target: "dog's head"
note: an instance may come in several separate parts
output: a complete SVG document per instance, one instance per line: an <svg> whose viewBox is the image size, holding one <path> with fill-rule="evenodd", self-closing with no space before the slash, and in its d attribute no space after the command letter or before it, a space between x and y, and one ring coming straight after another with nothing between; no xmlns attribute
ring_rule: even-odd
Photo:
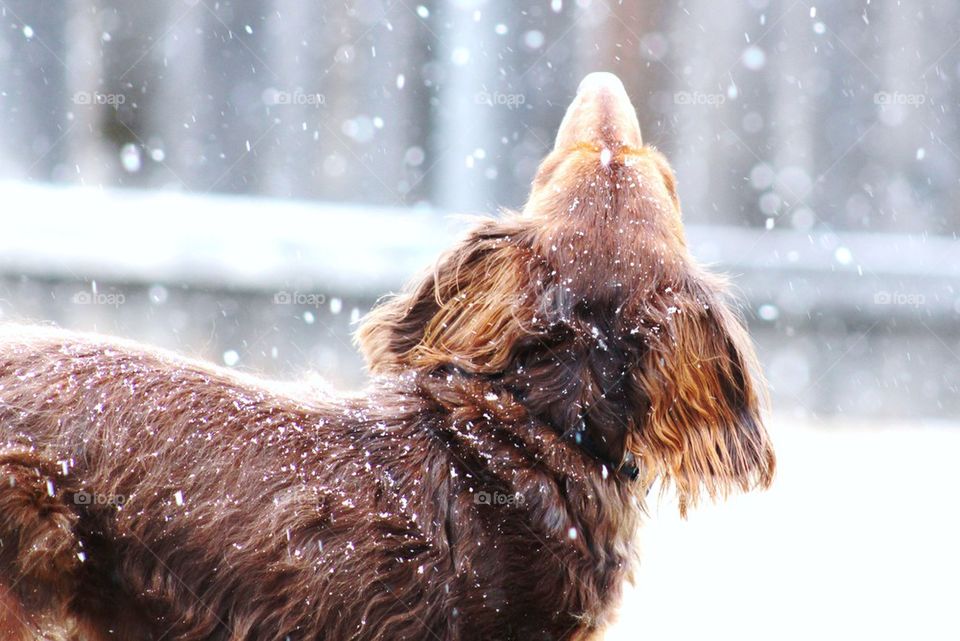
<svg viewBox="0 0 960 641"><path fill-rule="evenodd" d="M697 267L687 251L673 173L662 154L642 143L637 117L621 82L611 74L599 73L586 76L560 127L553 150L540 165L525 209L480 224L430 271L401 294L376 307L360 328L358 340L372 372L456 369L484 378L512 392L534 415L575 439L600 459L616 463L635 458L646 483L658 478L677 487L682 509L704 490L711 496L726 494L730 489L769 485L776 461L760 415L764 391L752 344L727 296L723 281Z"/></svg>

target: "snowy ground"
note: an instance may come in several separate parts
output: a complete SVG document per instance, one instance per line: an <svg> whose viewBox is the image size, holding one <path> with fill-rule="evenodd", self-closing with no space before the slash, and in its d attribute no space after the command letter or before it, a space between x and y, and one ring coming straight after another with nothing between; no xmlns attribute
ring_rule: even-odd
<svg viewBox="0 0 960 641"><path fill-rule="evenodd" d="M778 421L772 427L780 464L774 487L769 492L735 497L717 506L701 506L684 522L666 502L655 508L643 535L645 553L637 584L626 597L619 624L607 636L608 641L647 639L666 640L877 639L960 639L960 425L840 426L834 422L812 427Z"/></svg>

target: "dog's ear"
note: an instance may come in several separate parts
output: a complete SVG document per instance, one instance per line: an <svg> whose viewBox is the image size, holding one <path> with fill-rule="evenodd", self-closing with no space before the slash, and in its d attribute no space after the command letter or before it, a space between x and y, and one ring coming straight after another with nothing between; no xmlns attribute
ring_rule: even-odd
<svg viewBox="0 0 960 641"><path fill-rule="evenodd" d="M717 278L695 270L684 281L658 289L646 302L637 330L645 345L640 365L632 373L633 394L646 402L646 416L639 419L639 429L629 433L628 448L641 462L649 481L657 477L676 488L683 512L705 490L712 497L726 495L731 489L770 485L776 461L763 424L762 411L766 395L751 340L726 296L724 284Z"/></svg>
<svg viewBox="0 0 960 641"><path fill-rule="evenodd" d="M403 292L382 302L370 312L358 330L356 339L371 372L378 373L413 368L433 368L449 364L477 373L491 373L503 370L509 362L513 348L525 334L523 315L530 306L526 301L535 279L530 253L514 241L524 231L515 217L505 219L484 221L453 249L442 256L433 269L407 286Z"/></svg>

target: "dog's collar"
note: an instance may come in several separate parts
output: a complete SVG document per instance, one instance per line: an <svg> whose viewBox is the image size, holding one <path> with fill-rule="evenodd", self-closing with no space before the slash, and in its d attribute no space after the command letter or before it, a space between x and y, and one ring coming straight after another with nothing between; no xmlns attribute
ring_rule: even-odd
<svg viewBox="0 0 960 641"><path fill-rule="evenodd" d="M607 469L613 470L621 476L631 481L636 481L639 476L639 470L632 453L626 452L622 460L614 461L603 455L587 431L585 424L582 420L575 429L566 431L563 436L572 441L590 456L600 462Z"/></svg>
<svg viewBox="0 0 960 641"><path fill-rule="evenodd" d="M636 481L639 477L639 470L632 453L626 452L621 460L613 460L603 454L588 432L585 422L582 418L574 428L563 429L541 416L535 419L548 425L564 439L572 442L583 452L603 465L605 470L610 470L630 481ZM524 406L522 395L515 390L507 388L510 393L517 402Z"/></svg>
<svg viewBox="0 0 960 641"><path fill-rule="evenodd" d="M563 429L542 417L537 417L536 420L546 424L563 438L574 443L583 452L600 463L607 471L611 470L620 476L631 482L635 481L639 478L640 472L632 453L626 452L621 460L614 460L602 454L600 449L589 435L585 422L581 419L576 427L572 429ZM506 385L504 388L520 405L524 405L521 394ZM472 379L472 374L454 366L452 370Z"/></svg>

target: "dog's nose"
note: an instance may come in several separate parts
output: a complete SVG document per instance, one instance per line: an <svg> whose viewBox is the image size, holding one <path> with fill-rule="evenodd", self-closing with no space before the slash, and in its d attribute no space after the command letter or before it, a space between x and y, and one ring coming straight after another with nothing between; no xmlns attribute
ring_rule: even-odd
<svg viewBox="0 0 960 641"><path fill-rule="evenodd" d="M556 149L570 147L580 143L595 144L616 152L621 146L642 147L641 131L635 110L620 79L614 74L607 72L595 72L586 75L579 85L576 96L568 108L560 127L555 144Z"/></svg>
<svg viewBox="0 0 960 641"><path fill-rule="evenodd" d="M593 72L586 75L582 80L578 87L577 92L578 95L586 91L596 91L605 89L610 91L619 92L626 96L625 89L621 81L615 74L608 72Z"/></svg>

